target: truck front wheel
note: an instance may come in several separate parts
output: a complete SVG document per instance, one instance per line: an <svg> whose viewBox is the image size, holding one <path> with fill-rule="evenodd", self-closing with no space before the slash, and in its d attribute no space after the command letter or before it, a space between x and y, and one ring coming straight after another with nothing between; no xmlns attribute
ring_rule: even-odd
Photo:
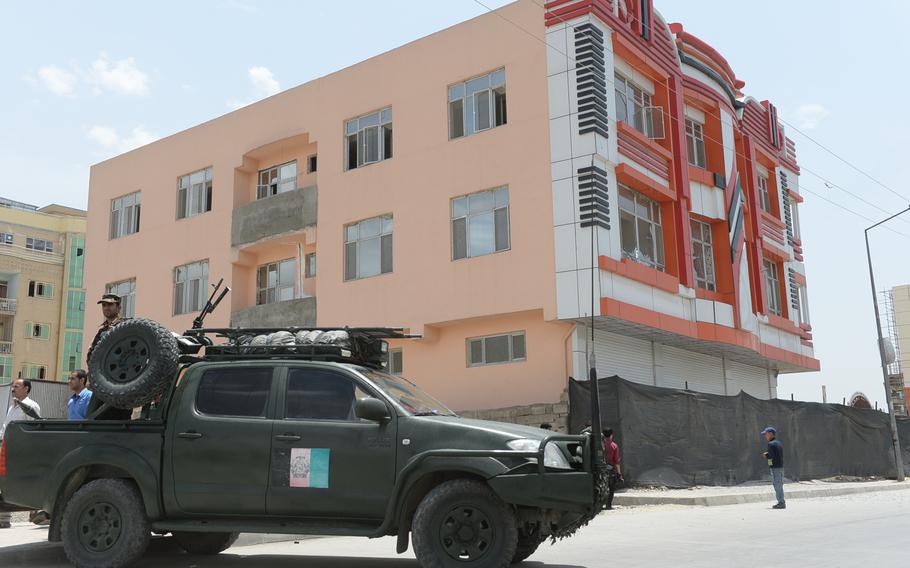
<svg viewBox="0 0 910 568"><path fill-rule="evenodd" d="M199 555L213 555L218 554L231 547L238 537L240 533L202 532L173 532L173 536L181 548L190 554Z"/></svg>
<svg viewBox="0 0 910 568"><path fill-rule="evenodd" d="M412 524L412 540L416 556L423 568L507 568L511 563L516 551L518 534L514 512L483 482L465 479L456 479L441 484L429 492L422 500L415 513Z"/></svg>
<svg viewBox="0 0 910 568"><path fill-rule="evenodd" d="M120 479L99 479L86 484L77 491L66 505L62 520L62 537L65 554L72 564L78 568L95 568L101 566L112 568L125 567L135 562L144 554L150 539L151 527L145 511L140 493L132 482Z"/></svg>

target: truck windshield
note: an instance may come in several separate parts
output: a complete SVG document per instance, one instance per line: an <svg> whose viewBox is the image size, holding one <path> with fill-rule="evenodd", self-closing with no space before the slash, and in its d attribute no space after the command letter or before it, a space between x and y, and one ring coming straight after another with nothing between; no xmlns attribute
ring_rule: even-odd
<svg viewBox="0 0 910 568"><path fill-rule="evenodd" d="M394 400L410 414L416 416L457 416L454 412L407 380L401 377L371 370L363 372L374 384Z"/></svg>

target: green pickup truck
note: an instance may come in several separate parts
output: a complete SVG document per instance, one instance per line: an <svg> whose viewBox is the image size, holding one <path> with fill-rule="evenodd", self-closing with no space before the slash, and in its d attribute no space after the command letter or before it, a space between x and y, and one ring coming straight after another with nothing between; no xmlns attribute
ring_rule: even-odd
<svg viewBox="0 0 910 568"><path fill-rule="evenodd" d="M569 536L601 511L605 482L591 435L569 436L529 427L461 418L410 382L382 370L387 338L406 336L391 329L281 330L194 329L178 336L147 320L135 319L115 327L97 346L90 365L96 395L114 408L142 407L142 417L134 420L36 421L11 423L0 451L0 508L42 509L51 515L50 541L62 541L67 557L77 567L126 567L142 556L153 533L170 535L190 554L216 554L230 547L240 532L378 537L396 535L398 552L406 551L410 539L420 564L427 568L502 568L526 559L546 540ZM210 334L228 339L214 346Z"/></svg>

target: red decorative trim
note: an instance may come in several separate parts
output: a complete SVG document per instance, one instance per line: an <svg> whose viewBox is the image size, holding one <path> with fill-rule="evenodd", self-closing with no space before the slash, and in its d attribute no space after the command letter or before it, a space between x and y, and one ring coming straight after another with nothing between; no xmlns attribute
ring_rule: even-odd
<svg viewBox="0 0 910 568"><path fill-rule="evenodd" d="M650 198L660 202L677 201L677 196L668 185L662 184L645 175L629 165L624 163L618 165L615 169L617 180L621 183L626 184Z"/></svg>
<svg viewBox="0 0 910 568"><path fill-rule="evenodd" d="M784 222L778 218L774 216L763 210L761 210L761 215L763 222L766 222L774 226L782 231L786 230L786 226Z"/></svg>
<svg viewBox="0 0 910 568"><path fill-rule="evenodd" d="M737 80L734 72L732 68L724 57L712 47L700 39L684 30L683 24L679 23L673 23L669 24L670 31L677 35L678 42L682 42L690 45L709 58L716 65L720 67L725 74L731 88L736 89L740 89L746 85L743 81Z"/></svg>
<svg viewBox="0 0 910 568"><path fill-rule="evenodd" d="M749 332L720 325L703 322L693 322L609 298L601 298L601 315L615 318L700 340L734 345L752 350L769 359L790 364L808 370L820 371L820 362L816 359L798 354L763 343L756 336Z"/></svg>
<svg viewBox="0 0 910 568"><path fill-rule="evenodd" d="M696 288L695 290L697 298L705 300L717 301L717 302L730 304L732 301L730 297L732 295L700 288Z"/></svg>
<svg viewBox="0 0 910 568"><path fill-rule="evenodd" d="M629 259L616 260L601 254L599 258L599 268L644 284L649 285L673 294L679 294L679 279L674 276Z"/></svg>
<svg viewBox="0 0 910 568"><path fill-rule="evenodd" d="M791 334L802 337L805 335L804 331L797 326L791 320L769 313L767 316L769 325L776 328Z"/></svg>
<svg viewBox="0 0 910 568"><path fill-rule="evenodd" d="M770 257L778 261L785 262L789 260L789 254L784 250L779 248L766 240L762 244L762 248L764 252L766 257Z"/></svg>
<svg viewBox="0 0 910 568"><path fill-rule="evenodd" d="M709 187L714 187L714 173L706 169L692 165L687 162L688 168L688 174L690 182L692 181L700 183Z"/></svg>
<svg viewBox="0 0 910 568"><path fill-rule="evenodd" d="M652 141L624 122L617 120L617 141L619 151L637 163L661 177L670 180L670 163L673 155L666 149Z"/></svg>

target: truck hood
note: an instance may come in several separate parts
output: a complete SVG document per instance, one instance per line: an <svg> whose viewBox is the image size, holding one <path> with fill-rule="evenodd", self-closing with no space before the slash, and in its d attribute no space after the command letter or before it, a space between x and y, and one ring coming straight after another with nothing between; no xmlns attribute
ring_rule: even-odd
<svg viewBox="0 0 910 568"><path fill-rule="evenodd" d="M448 416L422 416L407 418L401 435L412 438L416 446L422 449L447 448L458 449L507 449L506 444L511 440L523 438L540 441L552 433L538 428L505 423Z"/></svg>

